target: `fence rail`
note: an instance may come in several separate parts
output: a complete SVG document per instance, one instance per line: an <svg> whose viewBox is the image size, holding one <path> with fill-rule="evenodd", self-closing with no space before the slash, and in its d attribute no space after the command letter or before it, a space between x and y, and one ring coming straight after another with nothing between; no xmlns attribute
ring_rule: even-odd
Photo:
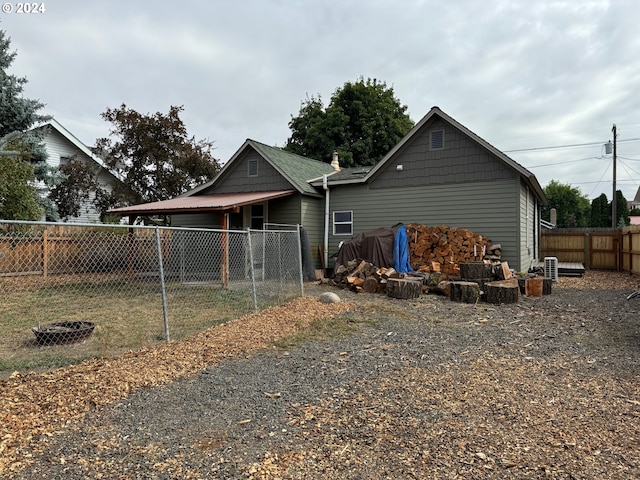
<svg viewBox="0 0 640 480"><path fill-rule="evenodd" d="M90 357L115 354L153 342L180 339L219 323L272 304L280 303L303 293L303 278L299 227L244 231L109 225L76 225L12 221L0 221L0 373L15 369L49 367Z"/></svg>
<svg viewBox="0 0 640 480"><path fill-rule="evenodd" d="M620 229L558 230L541 234L541 257L550 256L557 257L560 262L576 262L581 263L588 269L600 269L624 271L634 274L640 274L640 227L633 226Z"/></svg>

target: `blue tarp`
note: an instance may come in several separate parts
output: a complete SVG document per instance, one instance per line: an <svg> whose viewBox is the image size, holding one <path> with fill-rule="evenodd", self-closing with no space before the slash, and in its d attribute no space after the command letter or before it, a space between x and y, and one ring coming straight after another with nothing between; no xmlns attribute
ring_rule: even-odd
<svg viewBox="0 0 640 480"><path fill-rule="evenodd" d="M397 272L404 273L411 272L413 270L410 264L410 257L408 245L408 239L406 231L406 227L402 225L396 231L394 242L394 268Z"/></svg>
<svg viewBox="0 0 640 480"><path fill-rule="evenodd" d="M410 265L410 258L408 244L408 239L405 226L400 223L392 227L382 227L372 231L361 233L342 245L337 254L335 265L347 265L350 260L365 260L378 267L393 267L397 272L404 273L413 271Z"/></svg>

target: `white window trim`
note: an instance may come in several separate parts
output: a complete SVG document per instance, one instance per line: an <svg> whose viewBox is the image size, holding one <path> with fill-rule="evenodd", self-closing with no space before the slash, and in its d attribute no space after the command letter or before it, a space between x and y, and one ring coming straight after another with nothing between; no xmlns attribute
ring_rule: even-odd
<svg viewBox="0 0 640 480"><path fill-rule="evenodd" d="M353 211L334 211L333 214L333 235L336 236L348 236L353 235ZM351 221L347 222L336 222L335 217L336 219L336 214L341 214L343 213L349 213L351 217ZM350 225L350 232L346 233L336 233L336 224L341 225Z"/></svg>

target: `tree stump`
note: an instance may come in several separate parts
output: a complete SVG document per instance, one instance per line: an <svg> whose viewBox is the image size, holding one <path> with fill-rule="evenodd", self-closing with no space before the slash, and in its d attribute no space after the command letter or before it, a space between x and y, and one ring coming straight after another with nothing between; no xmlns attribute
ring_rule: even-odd
<svg viewBox="0 0 640 480"><path fill-rule="evenodd" d="M475 282L459 281L452 281L450 284L450 297L452 301L467 303L476 303L480 298L481 294L479 285Z"/></svg>
<svg viewBox="0 0 640 480"><path fill-rule="evenodd" d="M490 303L499 305L505 303L518 303L519 287L517 282L490 282L485 285L486 291L486 301Z"/></svg>
<svg viewBox="0 0 640 480"><path fill-rule="evenodd" d="M543 286L543 278L538 277L536 278L525 279L525 296L542 296Z"/></svg>
<svg viewBox="0 0 640 480"><path fill-rule="evenodd" d="M467 282L470 282L478 284L480 291L481 298L484 298L486 295L486 290L485 285L490 282L493 281L489 278L464 278L463 280Z"/></svg>
<svg viewBox="0 0 640 480"><path fill-rule="evenodd" d="M389 297L403 299L418 298L422 291L422 282L418 280L389 278L387 281L387 293Z"/></svg>
<svg viewBox="0 0 640 480"><path fill-rule="evenodd" d="M551 278L544 278L543 280L543 284L542 295L549 295L552 293L552 289L553 279Z"/></svg>
<svg viewBox="0 0 640 480"><path fill-rule="evenodd" d="M478 262L468 262L464 263L459 263L460 275L464 280L476 279L486 279L492 277L492 267L490 263Z"/></svg>

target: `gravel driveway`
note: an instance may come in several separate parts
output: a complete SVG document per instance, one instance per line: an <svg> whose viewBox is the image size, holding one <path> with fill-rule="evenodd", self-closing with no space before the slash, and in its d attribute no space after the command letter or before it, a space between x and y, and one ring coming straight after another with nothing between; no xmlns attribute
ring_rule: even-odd
<svg viewBox="0 0 640 480"><path fill-rule="evenodd" d="M398 479L402 478L481 479L528 478L588 479L640 479L640 299L625 300L638 280L623 274L589 272L584 280L562 279L549 296L534 298L523 297L514 305L460 304L438 295L424 295L416 301L400 301L373 294L338 293L357 307L339 317L352 333L317 337L235 356L192 376L161 386L138 390L120 401L97 407L78 422L71 421L60 434L46 436L20 454L31 455L29 467L14 474L14 478L36 479L125 478L137 479L192 478ZM315 296L329 287L307 285L306 295Z"/></svg>

